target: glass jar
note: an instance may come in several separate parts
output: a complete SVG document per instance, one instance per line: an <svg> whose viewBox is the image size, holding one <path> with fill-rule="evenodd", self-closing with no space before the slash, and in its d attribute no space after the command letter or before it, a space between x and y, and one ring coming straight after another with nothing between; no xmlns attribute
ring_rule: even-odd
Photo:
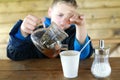
<svg viewBox="0 0 120 80"><path fill-rule="evenodd" d="M99 48L95 48L94 56L94 60L91 67L91 71L94 76L98 78L103 78L108 77L111 73L111 68L109 62L109 52L110 48L104 48L104 41L102 40L100 40L100 47Z"/></svg>
<svg viewBox="0 0 120 80"><path fill-rule="evenodd" d="M36 47L37 47L40 52L42 52L42 53L50 58L54 58L55 57L59 54L61 47L61 41L65 39L67 36L68 38L68 34L65 32L54 23L52 22L50 26L47 28L41 28L34 31L31 35L32 42L33 42Z"/></svg>

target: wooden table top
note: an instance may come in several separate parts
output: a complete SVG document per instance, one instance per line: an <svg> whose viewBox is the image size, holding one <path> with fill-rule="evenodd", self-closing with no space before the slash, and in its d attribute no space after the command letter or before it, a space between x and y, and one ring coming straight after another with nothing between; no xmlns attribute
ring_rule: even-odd
<svg viewBox="0 0 120 80"><path fill-rule="evenodd" d="M81 61L80 60L79 72L79 76L76 78L72 79L68 79L63 76L63 73L60 59L58 58L56 59L34 59L22 61L18 61L4 60L0 60L0 80L120 80L120 58L111 58L109 59L112 70L112 71L111 75L107 78L103 79L98 79L94 77L91 73L90 69L92 64L93 59L89 59Z"/></svg>

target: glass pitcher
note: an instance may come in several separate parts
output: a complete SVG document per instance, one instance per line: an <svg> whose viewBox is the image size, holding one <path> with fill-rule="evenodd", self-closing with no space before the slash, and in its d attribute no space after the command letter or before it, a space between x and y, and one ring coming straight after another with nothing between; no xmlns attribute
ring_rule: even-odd
<svg viewBox="0 0 120 80"><path fill-rule="evenodd" d="M33 42L36 47L37 47L40 52L42 52L42 53L50 58L54 58L55 57L59 54L61 47L61 41L65 39L67 36L68 38L68 34L63 30L57 26L57 23L56 25L53 21L50 26L47 28L41 28L34 31L31 35L32 42Z"/></svg>
<svg viewBox="0 0 120 80"><path fill-rule="evenodd" d="M104 40L100 40L100 47L99 48L95 48L94 60L91 67L91 71L94 76L98 78L103 78L108 77L111 73L111 68L109 62L109 52L110 48L105 48L104 45Z"/></svg>

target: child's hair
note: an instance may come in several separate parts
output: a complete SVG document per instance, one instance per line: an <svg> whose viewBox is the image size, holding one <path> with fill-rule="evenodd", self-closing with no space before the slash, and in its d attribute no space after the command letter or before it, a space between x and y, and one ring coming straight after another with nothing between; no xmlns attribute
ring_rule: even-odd
<svg viewBox="0 0 120 80"><path fill-rule="evenodd" d="M52 5L53 6L59 2L64 2L71 5L76 8L78 7L76 0L53 0Z"/></svg>

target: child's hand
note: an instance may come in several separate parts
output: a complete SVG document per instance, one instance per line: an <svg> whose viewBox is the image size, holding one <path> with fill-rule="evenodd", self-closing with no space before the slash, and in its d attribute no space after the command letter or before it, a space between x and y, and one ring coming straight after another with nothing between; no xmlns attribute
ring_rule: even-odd
<svg viewBox="0 0 120 80"><path fill-rule="evenodd" d="M84 15L81 15L77 13L74 13L72 17L70 19L70 23L72 24L76 24L76 26L81 26L79 27L85 26L85 20Z"/></svg>
<svg viewBox="0 0 120 80"><path fill-rule="evenodd" d="M31 15L29 15L25 17L20 29L23 36L25 37L32 33L35 28L40 24L42 24L42 20L41 20L35 16Z"/></svg>
<svg viewBox="0 0 120 80"><path fill-rule="evenodd" d="M70 17L70 22L71 24L75 24L76 26L76 37L78 41L82 44L84 43L87 35L87 31L85 25L86 25L85 18L84 16L77 13L74 13L74 15Z"/></svg>

